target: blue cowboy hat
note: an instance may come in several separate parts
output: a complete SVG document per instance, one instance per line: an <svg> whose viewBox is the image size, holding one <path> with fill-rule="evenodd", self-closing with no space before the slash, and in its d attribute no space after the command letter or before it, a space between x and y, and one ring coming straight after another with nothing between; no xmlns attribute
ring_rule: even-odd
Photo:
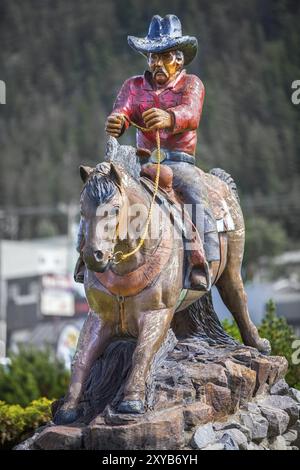
<svg viewBox="0 0 300 470"><path fill-rule="evenodd" d="M150 53L160 53L175 50L179 50L183 52L184 56L184 64L187 65L193 60L197 53L198 43L197 39L195 37L187 36L182 36L182 30L181 23L178 17L170 14L163 18L158 15L153 16L149 28L148 35L144 38L140 38L132 36L128 36L128 44L135 50L146 56Z"/></svg>

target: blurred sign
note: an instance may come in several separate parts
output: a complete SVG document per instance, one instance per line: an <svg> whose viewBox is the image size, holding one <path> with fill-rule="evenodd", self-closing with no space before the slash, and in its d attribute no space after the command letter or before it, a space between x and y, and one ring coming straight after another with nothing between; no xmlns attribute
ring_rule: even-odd
<svg viewBox="0 0 300 470"><path fill-rule="evenodd" d="M37 304L39 296L39 287L38 280L34 280L30 279L25 285L24 279L22 284L19 282L11 282L8 287L8 298L13 301L16 306L33 305ZM25 291L24 286L26 289Z"/></svg>
<svg viewBox="0 0 300 470"><path fill-rule="evenodd" d="M37 250L37 266L38 272L42 274L51 273L60 273L61 277L67 270L68 253L66 249L61 247L56 247L53 251L53 248L48 248L44 247Z"/></svg>
<svg viewBox="0 0 300 470"><path fill-rule="evenodd" d="M8 336L14 331L20 329L29 329L34 327L38 321L38 317L40 297L40 281L38 276L26 276L28 277L15 278L7 280L5 289L6 295L6 308L7 328Z"/></svg>
<svg viewBox="0 0 300 470"><path fill-rule="evenodd" d="M57 345L57 357L63 361L66 367L70 370L73 357L75 353L80 331L78 327L71 324L64 327L59 337Z"/></svg>
<svg viewBox="0 0 300 470"><path fill-rule="evenodd" d="M70 276L66 275L44 275L42 278L42 288L54 288L71 289L72 287L72 281Z"/></svg>
<svg viewBox="0 0 300 470"><path fill-rule="evenodd" d="M73 316L75 312L75 304L73 291L71 289L71 279L67 276L42 276L42 283L40 305L40 310L42 315L51 316Z"/></svg>
<svg viewBox="0 0 300 470"><path fill-rule="evenodd" d="M67 316L74 316L74 300L73 296L71 292L63 291L56 289L45 289L41 294L41 311L42 315Z"/></svg>

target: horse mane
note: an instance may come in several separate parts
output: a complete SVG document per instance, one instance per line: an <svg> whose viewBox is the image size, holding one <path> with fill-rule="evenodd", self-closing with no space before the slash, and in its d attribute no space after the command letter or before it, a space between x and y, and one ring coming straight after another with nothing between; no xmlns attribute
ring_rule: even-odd
<svg viewBox="0 0 300 470"><path fill-rule="evenodd" d="M83 189L82 194L85 192L93 202L98 205L108 202L117 192L117 187L114 180L110 176L110 163L113 163L118 166L120 170L127 174L131 179L133 185L133 181L137 184L139 184L139 180L141 165L139 159L136 154L136 148L128 145L120 145L116 139L112 137L109 137L106 145L105 162L99 163L90 175Z"/></svg>
<svg viewBox="0 0 300 470"><path fill-rule="evenodd" d="M117 187L115 182L110 176L109 169L107 163L102 163L97 165L95 169L89 177L84 187L83 192L85 191L90 199L98 206L109 201L117 192Z"/></svg>
<svg viewBox="0 0 300 470"><path fill-rule="evenodd" d="M128 145L120 145L117 140L113 137L109 136L106 145L106 150L104 158L106 162L112 162L120 167L130 176L137 181L139 181L141 166L140 160L137 156L135 147Z"/></svg>

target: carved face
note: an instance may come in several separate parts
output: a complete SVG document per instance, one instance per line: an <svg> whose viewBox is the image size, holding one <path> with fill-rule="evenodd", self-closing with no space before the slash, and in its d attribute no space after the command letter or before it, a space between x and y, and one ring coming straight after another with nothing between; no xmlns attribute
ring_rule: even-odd
<svg viewBox="0 0 300 470"><path fill-rule="evenodd" d="M184 60L183 55L174 51L170 51L162 53L150 53L148 56L148 65L151 72L154 80L158 86L162 86L173 80L176 76L183 68Z"/></svg>

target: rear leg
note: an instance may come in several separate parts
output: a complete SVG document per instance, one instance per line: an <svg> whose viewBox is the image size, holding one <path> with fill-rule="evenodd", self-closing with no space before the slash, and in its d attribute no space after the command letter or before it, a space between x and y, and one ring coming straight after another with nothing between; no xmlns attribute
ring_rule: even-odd
<svg viewBox="0 0 300 470"><path fill-rule="evenodd" d="M244 241L243 237L239 237L235 232L228 236L228 257L225 269L216 285L224 303L233 316L238 326L243 341L245 345L256 348L261 352L265 354L269 354L271 350L270 344L268 340L260 337L257 329L250 317L247 302L247 297L241 275L241 268L244 246Z"/></svg>

